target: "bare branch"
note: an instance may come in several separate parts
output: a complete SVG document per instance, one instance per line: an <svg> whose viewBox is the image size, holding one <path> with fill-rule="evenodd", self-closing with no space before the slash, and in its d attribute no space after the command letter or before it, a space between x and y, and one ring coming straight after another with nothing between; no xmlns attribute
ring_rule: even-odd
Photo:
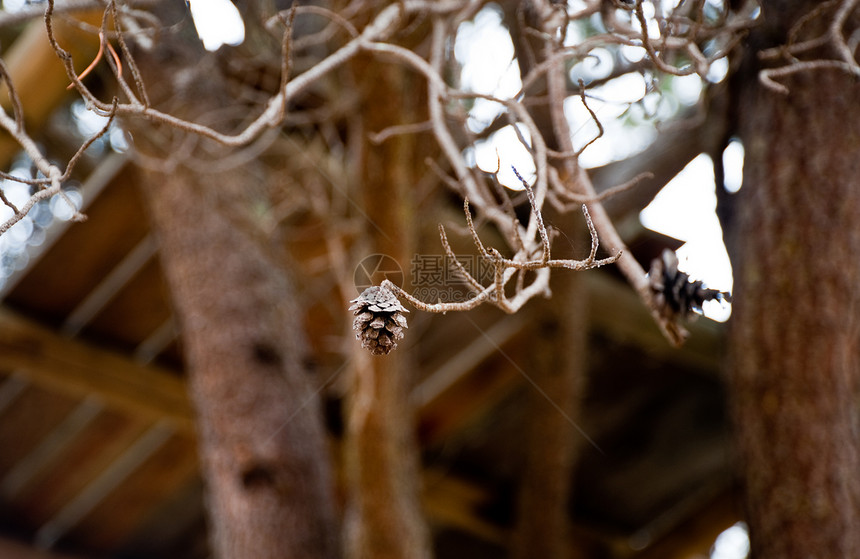
<svg viewBox="0 0 860 559"><path fill-rule="evenodd" d="M387 5L370 17L354 5L339 13L320 6L294 6L268 19L266 29L280 38L280 75L277 88L237 132L225 133L200 122L183 119L153 106L127 40L138 27L122 23L137 20L113 0L106 0L100 32L100 52L88 69L77 74L70 54L58 42L53 25L56 0L48 0L44 18L48 38L73 87L95 113L109 117L106 125L96 136L86 141L69 161L64 172L48 162L25 131L20 100L2 65L0 71L10 90L14 117L0 112L0 123L25 150L45 177L25 182L40 189L31 200L58 194L85 150L112 125L115 117L145 118L173 132L186 132L171 161L193 167L198 163L176 156L192 149L197 139L206 138L228 147L246 147L211 168L240 163L260 152L288 121L287 106L301 93L361 53L405 65L426 82L428 121L409 124L395 123L368 137L377 144L393 136L431 131L445 163L445 172L433 161L429 168L462 197L466 227L481 259L492 271L492 283L485 285L459 262L442 225L438 229L447 258L472 291L472 298L462 303L426 303L392 285L386 286L418 308L430 312L464 311L486 302L513 313L534 296L549 294L550 269L588 270L616 262L648 307L654 309L644 272L624 246L600 202L639 183L648 173L597 195L578 159L604 132L603 124L589 105L585 84L569 85L565 61L586 58L595 47L628 45L645 48L648 57L632 71L652 67L664 73L680 76L696 73L704 78L714 60L733 48L750 24L748 19L732 17L727 7L717 19L706 20L702 3L680 4L667 15L659 12L649 20L640 0L621 10L601 11L600 2L592 1L580 10L546 4L524 33L543 46L524 78L519 94L508 98L465 90L448 78L451 40L461 23L473 17L484 4L481 0L403 0ZM513 167L529 205L527 217L517 218L513 203L522 201L465 160L462 154L479 140L465 125L463 105L477 99L498 103L534 165L534 176L527 180ZM580 207L591 238L586 259L554 259L551 251L554 231L548 230L543 214L546 200L564 212ZM300 50L302 37L295 37L296 18L308 14L325 17L324 40L310 39L320 46L337 41L338 46L295 76L292 58ZM847 0L840 5L828 32L841 60L806 62L809 67L838 67L860 74L842 30L848 15L859 0ZM598 132L575 151L563 104L576 91ZM107 102L97 97L81 80L105 54L122 95ZM568 22L601 13L610 32L600 33L566 46ZM428 52L407 49L391 39L414 30L415 18L429 22L431 32ZM498 248L483 243L477 227L493 226L503 238ZM547 103L553 129L537 123L530 107ZM801 69L794 65L761 75L770 87L781 88L773 79ZM672 342L678 344L684 335L654 317ZM19 216L28 206L17 209L0 193L0 199ZM598 258L601 241L609 248L607 258ZM681 57L692 61L680 69L672 63ZM535 93L535 85L546 82L546 95ZM659 23L659 38L648 26ZM123 77L123 64L131 77Z"/></svg>
<svg viewBox="0 0 860 559"><path fill-rule="evenodd" d="M797 73L825 69L836 69L860 77L860 65L854 55L856 44L854 39L845 39L843 29L849 14L857 8L858 0L844 0L840 2L825 2L817 6L798 21L789 33L789 41L787 45L765 50L758 54L761 59L785 58L790 62L782 67L764 69L759 74L760 82L767 88L784 95L789 93L789 89L774 79L787 76ZM805 24L814 19L822 17L835 4L839 5L825 33L817 37L798 43L793 42L795 38ZM825 45L831 46L839 56L838 60L826 59L800 60L796 57Z"/></svg>
<svg viewBox="0 0 860 559"><path fill-rule="evenodd" d="M0 82L5 83L9 92L9 95L13 110L14 118L16 125L16 129L20 131L23 130L24 124L24 119L23 110L20 98L12 82L6 65L4 61L0 58Z"/></svg>

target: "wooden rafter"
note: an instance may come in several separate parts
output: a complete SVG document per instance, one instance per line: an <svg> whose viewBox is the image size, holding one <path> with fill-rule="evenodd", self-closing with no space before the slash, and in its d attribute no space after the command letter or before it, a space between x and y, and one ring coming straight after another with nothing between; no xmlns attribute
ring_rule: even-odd
<svg viewBox="0 0 860 559"><path fill-rule="evenodd" d="M111 405L137 415L155 420L164 419L174 424L178 430L191 433L194 428L192 409L187 396L184 382L174 374L152 365L140 365L125 357L77 340L66 339L48 329L22 317L7 309L1 309L0 314L0 369L21 372L32 381L81 398L95 394Z"/></svg>

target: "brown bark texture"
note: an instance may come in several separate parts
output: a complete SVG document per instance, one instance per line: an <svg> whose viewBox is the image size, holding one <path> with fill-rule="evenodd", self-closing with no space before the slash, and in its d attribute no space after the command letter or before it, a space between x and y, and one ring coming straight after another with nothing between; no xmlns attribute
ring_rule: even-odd
<svg viewBox="0 0 860 559"><path fill-rule="evenodd" d="M337 558L339 533L335 521L330 468L318 395L302 362L301 314L295 304L293 290L279 262L272 260L255 237L239 229L226 215L222 197L212 191L248 188L255 177L240 171L208 178L179 168L168 174L146 173L146 192L161 245L161 258L181 327L191 395L197 414L202 471L207 485L211 538L216 557L226 559L261 558Z"/></svg>
<svg viewBox="0 0 860 559"><path fill-rule="evenodd" d="M747 516L751 533L753 558L860 557L860 460L858 456L858 392L860 337L857 318L860 305L860 167L860 84L849 74L827 69L804 71L779 80L791 91L786 96L762 87L756 76L758 68L753 61L740 85L740 134L745 150L744 186L737 196L737 230L730 236L735 282L730 365L734 416L745 487ZM752 37L752 46L784 42L791 24L818 2L764 2L765 25Z"/></svg>
<svg viewBox="0 0 860 559"><path fill-rule="evenodd" d="M279 262L272 261L254 238L237 229L213 201L211 190L231 186L240 188L253 177L238 172L219 176L217 180L178 169L171 174L147 173L146 190L161 243L161 257L181 326L192 400L197 412L201 461L208 492L211 536L216 557L226 558L337 558L339 536L335 521L330 471L319 399L308 372L302 365L301 315L293 299L293 292Z"/></svg>
<svg viewBox="0 0 860 559"><path fill-rule="evenodd" d="M575 459L582 444L588 444L579 431L580 406L586 379L587 318L584 283L578 272L558 273L553 279L553 296L551 300L541 300L529 367L525 372L528 376L528 437L524 446L525 461L517 507L517 525L512 543L511 558L516 559L534 558L559 559L570 557L571 548L568 509Z"/></svg>
<svg viewBox="0 0 860 559"><path fill-rule="evenodd" d="M346 521L346 556L351 559L425 559L431 556L430 535L421 511L419 454L415 434L415 411L408 398L412 384L409 330L392 354L381 356L371 355L356 342L352 362L352 379L346 435L346 466L351 492ZM363 101L360 129L360 157L356 158L363 193L361 202L367 222L368 253L384 254L397 261L407 277L415 246L413 186L424 165L418 140L412 135L396 136L379 145L369 143L366 135L403 122L421 122L422 116L414 114L425 106L420 99L424 83L397 65L359 58L353 67L354 74L361 77ZM384 278L373 278L376 285Z"/></svg>
<svg viewBox="0 0 860 559"><path fill-rule="evenodd" d="M181 331L191 398L196 411L201 468L206 485L210 535L214 556L221 559L332 559L340 556L340 532L335 513L333 483L317 381L306 366L302 316L279 241L264 237L255 223L254 208L265 202L266 168L258 161L216 172L206 172L224 162L232 151L181 133L139 123L132 131L139 150L163 156L163 167L144 170L142 183L160 245L160 257ZM211 64L212 58L176 40L160 42L158 51L138 59L153 98L178 116L192 120L221 115L223 127L233 125L219 108L229 105L225 82ZM181 145L198 147L176 158ZM191 75L181 68L195 68L197 74Z"/></svg>

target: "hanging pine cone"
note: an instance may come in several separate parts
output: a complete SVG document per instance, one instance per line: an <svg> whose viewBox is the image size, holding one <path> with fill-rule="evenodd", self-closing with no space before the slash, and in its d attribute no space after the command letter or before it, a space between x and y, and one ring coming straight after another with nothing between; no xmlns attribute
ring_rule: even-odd
<svg viewBox="0 0 860 559"><path fill-rule="evenodd" d="M687 318L696 311L701 311L703 303L711 300L730 301L730 294L705 287L702 281L692 281L689 275L678 270L678 262L676 254L668 249L664 249L661 258L655 258L652 263L649 275L650 286L655 295L655 301L662 315L673 320L680 317Z"/></svg>
<svg viewBox="0 0 860 559"><path fill-rule="evenodd" d="M351 301L350 310L354 312L355 317L352 328L357 331L356 338L362 341L362 346L375 355L382 355L387 354L397 347L397 341L403 338L404 334L403 330L407 328L407 322L403 313L410 312L405 309L391 290L381 286L371 286L363 291L359 297Z"/></svg>

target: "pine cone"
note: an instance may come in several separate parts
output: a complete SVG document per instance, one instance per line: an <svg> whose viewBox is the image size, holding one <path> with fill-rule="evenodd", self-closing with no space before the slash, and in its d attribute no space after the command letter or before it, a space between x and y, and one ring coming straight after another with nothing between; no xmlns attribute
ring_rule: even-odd
<svg viewBox="0 0 860 559"><path fill-rule="evenodd" d="M664 249L661 258L653 259L649 275L650 286L655 295L655 300L662 315L668 318L675 319L679 317L687 318L696 311L701 311L703 303L711 300L730 301L730 295L718 290L707 288L702 281L692 281L689 275L678 270L678 262L676 254L668 249Z"/></svg>
<svg viewBox="0 0 860 559"><path fill-rule="evenodd" d="M380 286L373 286L368 288L357 298L351 301L349 309L354 312L355 317L352 328L357 331L356 338L362 341L362 346L375 355L382 355L387 354L397 347L397 341L403 338L404 334L403 330L407 328L407 322L403 313L410 312L405 309L391 290Z"/></svg>

